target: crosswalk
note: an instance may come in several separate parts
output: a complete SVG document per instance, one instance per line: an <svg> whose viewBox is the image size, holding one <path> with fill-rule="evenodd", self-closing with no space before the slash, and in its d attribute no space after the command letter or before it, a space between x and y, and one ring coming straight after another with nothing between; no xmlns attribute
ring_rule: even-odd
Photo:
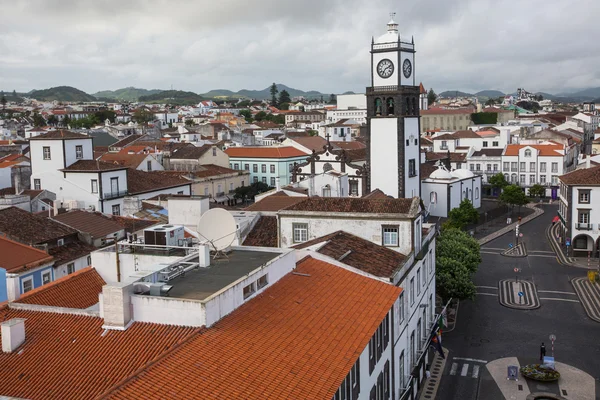
<svg viewBox="0 0 600 400"><path fill-rule="evenodd" d="M456 357L451 361L453 361L450 368L449 373L450 376L464 377L474 379L478 379L480 374L480 367L487 362L483 360Z"/></svg>

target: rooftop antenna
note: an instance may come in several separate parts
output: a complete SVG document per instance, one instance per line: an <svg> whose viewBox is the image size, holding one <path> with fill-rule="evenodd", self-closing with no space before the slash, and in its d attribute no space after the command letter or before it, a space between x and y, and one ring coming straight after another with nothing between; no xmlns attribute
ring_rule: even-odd
<svg viewBox="0 0 600 400"><path fill-rule="evenodd" d="M206 240L215 253L213 259L222 258L228 258L226 254L231 246L236 237L238 229L234 217L226 209L216 208L208 211L201 217L198 223L197 230L200 237Z"/></svg>

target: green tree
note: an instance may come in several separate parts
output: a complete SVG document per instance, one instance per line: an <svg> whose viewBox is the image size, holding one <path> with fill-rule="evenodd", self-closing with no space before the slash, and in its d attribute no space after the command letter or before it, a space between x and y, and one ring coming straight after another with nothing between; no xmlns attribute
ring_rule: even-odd
<svg viewBox="0 0 600 400"><path fill-rule="evenodd" d="M279 103L278 109L279 108L281 110L289 110L289 103L285 102L286 103Z"/></svg>
<svg viewBox="0 0 600 400"><path fill-rule="evenodd" d="M528 203L527 197L521 187L517 185L513 184L505 187L499 198L501 202L507 205L513 206L519 206L519 207Z"/></svg>
<svg viewBox="0 0 600 400"><path fill-rule="evenodd" d="M437 95L431 87L427 95L428 105L433 105L435 102L437 98Z"/></svg>
<svg viewBox="0 0 600 400"><path fill-rule="evenodd" d="M496 104L496 100L492 98L489 98L485 103L486 106L492 106Z"/></svg>
<svg viewBox="0 0 600 400"><path fill-rule="evenodd" d="M47 125L45 120L39 113L35 112L33 115L33 119L34 127L39 127Z"/></svg>
<svg viewBox="0 0 600 400"><path fill-rule="evenodd" d="M277 93L279 92L277 87L276 83L272 83L271 88L270 86L271 101L271 105L276 106L277 106Z"/></svg>
<svg viewBox="0 0 600 400"><path fill-rule="evenodd" d="M497 173L489 178L488 182L493 188L497 188L502 189L509 185L509 184L506 180L505 176L501 173Z"/></svg>
<svg viewBox="0 0 600 400"><path fill-rule="evenodd" d="M255 182L248 186L243 186L239 187L234 190L234 197L243 201L248 200L253 200L256 195L270 190L270 187L266 184L262 182Z"/></svg>
<svg viewBox="0 0 600 400"><path fill-rule="evenodd" d="M186 119L185 124L186 127L190 127L194 125L194 121L191 119Z"/></svg>
<svg viewBox="0 0 600 400"><path fill-rule="evenodd" d="M282 103L290 103L291 101L291 99L289 94L285 89L281 91L279 95L279 102L280 106Z"/></svg>
<svg viewBox="0 0 600 400"><path fill-rule="evenodd" d="M337 103L336 96L334 94L330 94L329 104L335 104Z"/></svg>
<svg viewBox="0 0 600 400"><path fill-rule="evenodd" d="M239 114L245 118L246 122L251 123L253 119L251 111L248 109L242 109L244 110L240 110Z"/></svg>
<svg viewBox="0 0 600 400"><path fill-rule="evenodd" d="M545 196L545 189L542 185L538 184L535 184L529 188L529 196L534 197L540 197L540 198Z"/></svg>
<svg viewBox="0 0 600 400"><path fill-rule="evenodd" d="M267 115L267 113L263 111L259 111L254 117L255 120L257 121L261 121L266 119Z"/></svg>
<svg viewBox="0 0 600 400"><path fill-rule="evenodd" d="M237 103L237 107L241 107L240 108L244 107L248 107L250 104L250 100L242 100L244 101L240 101Z"/></svg>
<svg viewBox="0 0 600 400"><path fill-rule="evenodd" d="M273 114L267 114L266 118L265 119L267 120L275 123L281 125L285 124L285 116L282 114L275 115Z"/></svg>
<svg viewBox="0 0 600 400"><path fill-rule="evenodd" d="M444 223L446 227L451 228L463 229L465 226L479 222L479 215L478 211L474 208L473 204L467 199L463 199L459 206L453 209L449 213L449 219Z"/></svg>
<svg viewBox="0 0 600 400"><path fill-rule="evenodd" d="M316 136L318 135L318 131L310 129L306 132L311 136Z"/></svg>
<svg viewBox="0 0 600 400"><path fill-rule="evenodd" d="M6 108L6 106L7 100L5 96L3 90L0 94L0 103L2 104L3 112Z"/></svg>
<svg viewBox="0 0 600 400"><path fill-rule="evenodd" d="M438 293L446 303L450 298L462 300L463 299L473 299L476 293L476 289L471 276L477 271L478 266L481 262L480 249L479 243L473 238L465 232L459 229L451 228L443 228L441 234L438 236L436 244L436 285Z"/></svg>
<svg viewBox="0 0 600 400"><path fill-rule="evenodd" d="M144 131L146 127L147 128L149 122L150 122L154 120L154 114L149 110L145 108L138 108L134 113L132 117L132 120L140 124L144 127Z"/></svg>
<svg viewBox="0 0 600 400"><path fill-rule="evenodd" d="M110 110L102 110L94 113L94 115L98 123L104 123L104 121L108 119L111 123L114 123L116 119L116 114L114 111Z"/></svg>
<svg viewBox="0 0 600 400"><path fill-rule="evenodd" d="M67 116L69 115L65 115L61 121L61 125L64 127L68 127L71 121L71 119Z"/></svg>
<svg viewBox="0 0 600 400"><path fill-rule="evenodd" d="M48 118L47 123L48 125L52 125L53 126L58 124L58 119L55 114L51 114Z"/></svg>
<svg viewBox="0 0 600 400"><path fill-rule="evenodd" d="M16 90L13 90L12 95L14 99L14 101L17 101L18 96L17 95Z"/></svg>

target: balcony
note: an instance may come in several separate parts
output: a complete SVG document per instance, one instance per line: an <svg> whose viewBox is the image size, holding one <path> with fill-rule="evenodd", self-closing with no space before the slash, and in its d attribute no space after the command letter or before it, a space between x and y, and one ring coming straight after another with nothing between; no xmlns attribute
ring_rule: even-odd
<svg viewBox="0 0 600 400"><path fill-rule="evenodd" d="M368 87L367 89L367 93L389 92L393 92L398 91L398 86L396 85L392 85L394 86L386 86L372 87Z"/></svg>
<svg viewBox="0 0 600 400"><path fill-rule="evenodd" d="M589 223L576 223L576 229L579 230L592 230L593 228L593 224Z"/></svg>
<svg viewBox="0 0 600 400"><path fill-rule="evenodd" d="M440 148L442 150L448 150L448 146L446 145L441 145Z"/></svg>
<svg viewBox="0 0 600 400"><path fill-rule="evenodd" d="M225 196L225 192L217 192L215 195L215 197L221 197Z"/></svg>
<svg viewBox="0 0 600 400"><path fill-rule="evenodd" d="M127 191L125 190L123 191L116 191L112 192L104 193L103 199L107 200L112 199L123 197L124 197L127 195Z"/></svg>

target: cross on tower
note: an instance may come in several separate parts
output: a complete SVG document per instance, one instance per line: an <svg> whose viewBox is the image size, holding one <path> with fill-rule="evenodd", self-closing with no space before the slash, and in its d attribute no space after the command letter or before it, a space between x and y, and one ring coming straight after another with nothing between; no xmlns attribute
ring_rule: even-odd
<svg viewBox="0 0 600 400"><path fill-rule="evenodd" d="M329 144L330 141L330 134L328 131L325 136L326 139Z"/></svg>

